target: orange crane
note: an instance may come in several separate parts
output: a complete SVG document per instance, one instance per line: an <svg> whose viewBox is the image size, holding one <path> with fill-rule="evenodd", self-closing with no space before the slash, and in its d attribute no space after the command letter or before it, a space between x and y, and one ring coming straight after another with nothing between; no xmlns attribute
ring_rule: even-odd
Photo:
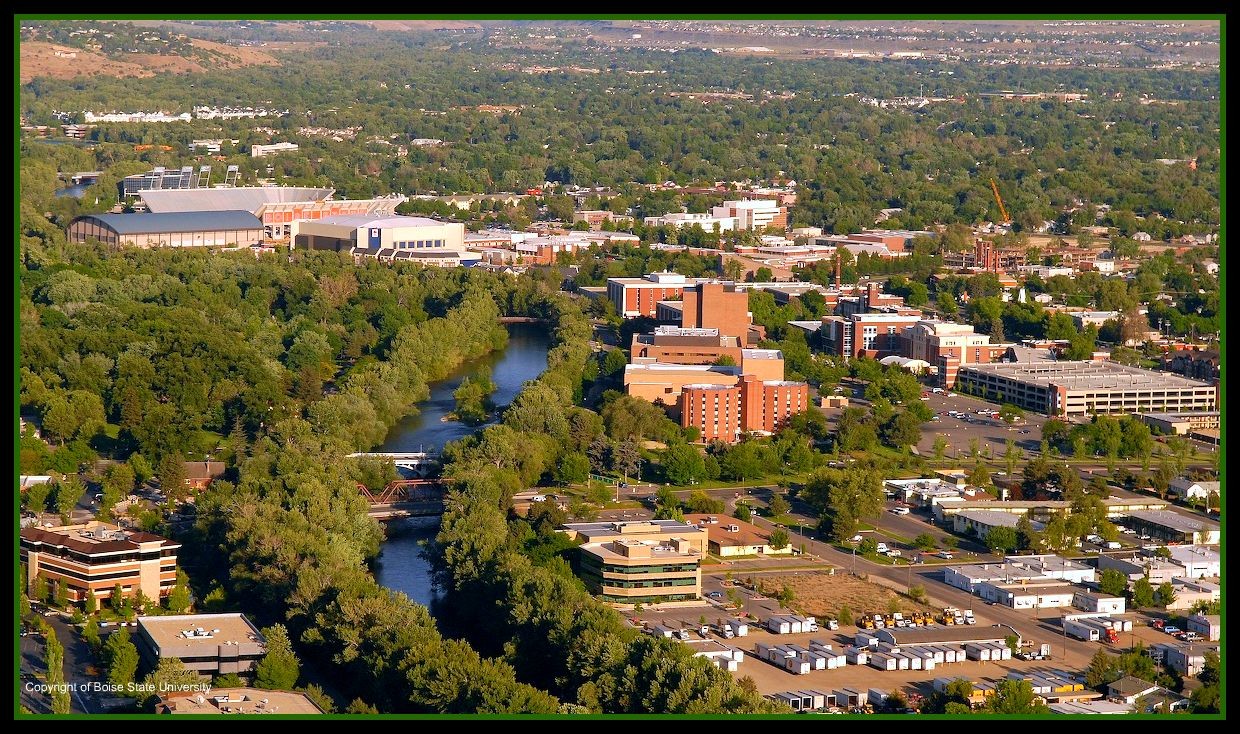
<svg viewBox="0 0 1240 734"><path fill-rule="evenodd" d="M1011 219L1005 207L996 183L993 177L990 181L991 186L1002 216L1003 220L1000 224L1011 224Z"/></svg>

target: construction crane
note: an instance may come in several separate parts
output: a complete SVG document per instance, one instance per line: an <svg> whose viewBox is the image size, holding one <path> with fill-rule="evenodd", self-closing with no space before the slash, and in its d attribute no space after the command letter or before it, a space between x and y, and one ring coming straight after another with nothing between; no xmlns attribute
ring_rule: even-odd
<svg viewBox="0 0 1240 734"><path fill-rule="evenodd" d="M1010 224L1012 220L1005 207L996 183L994 179L990 179L990 184L1001 213L1003 220L1000 224Z"/></svg>

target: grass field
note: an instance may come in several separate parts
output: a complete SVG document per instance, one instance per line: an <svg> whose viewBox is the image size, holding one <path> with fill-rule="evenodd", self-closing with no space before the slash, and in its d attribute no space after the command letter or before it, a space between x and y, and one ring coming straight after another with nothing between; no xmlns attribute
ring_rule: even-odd
<svg viewBox="0 0 1240 734"><path fill-rule="evenodd" d="M915 602L883 586L844 573L806 572L797 574L783 574L765 579L768 587L780 588L785 584L791 588L795 596L792 606L805 613L819 617L837 617L841 607L847 606L854 615L869 612L886 612L892 599L899 601L901 611L910 612L916 609L934 611L933 607ZM754 580L763 580L759 576Z"/></svg>

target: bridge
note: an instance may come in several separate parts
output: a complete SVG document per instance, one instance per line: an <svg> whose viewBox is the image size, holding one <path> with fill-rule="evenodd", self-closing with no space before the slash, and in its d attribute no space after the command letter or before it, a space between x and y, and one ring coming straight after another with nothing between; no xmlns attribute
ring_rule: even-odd
<svg viewBox="0 0 1240 734"><path fill-rule="evenodd" d="M439 468L441 460L437 451L422 451L419 452L365 453L354 453L347 455L347 458L371 458L383 461L391 461L395 466L406 470L418 477L426 477L432 474Z"/></svg>
<svg viewBox="0 0 1240 734"><path fill-rule="evenodd" d="M413 480L399 480L388 483L382 490L373 491L361 483L357 484L359 494L365 498L370 506L368 514L377 519L387 519L399 517L441 515L443 510L444 485L436 480L417 479Z"/></svg>

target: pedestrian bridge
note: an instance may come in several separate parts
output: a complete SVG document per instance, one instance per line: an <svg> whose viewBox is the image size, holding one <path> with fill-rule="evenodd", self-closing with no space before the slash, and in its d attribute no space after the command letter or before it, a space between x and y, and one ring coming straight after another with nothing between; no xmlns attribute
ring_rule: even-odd
<svg viewBox="0 0 1240 734"><path fill-rule="evenodd" d="M421 452L354 453L350 454L346 458L371 458L383 461L390 461L397 467L405 470L417 477L424 477L432 475L440 466L441 460L438 452L428 451Z"/></svg>

